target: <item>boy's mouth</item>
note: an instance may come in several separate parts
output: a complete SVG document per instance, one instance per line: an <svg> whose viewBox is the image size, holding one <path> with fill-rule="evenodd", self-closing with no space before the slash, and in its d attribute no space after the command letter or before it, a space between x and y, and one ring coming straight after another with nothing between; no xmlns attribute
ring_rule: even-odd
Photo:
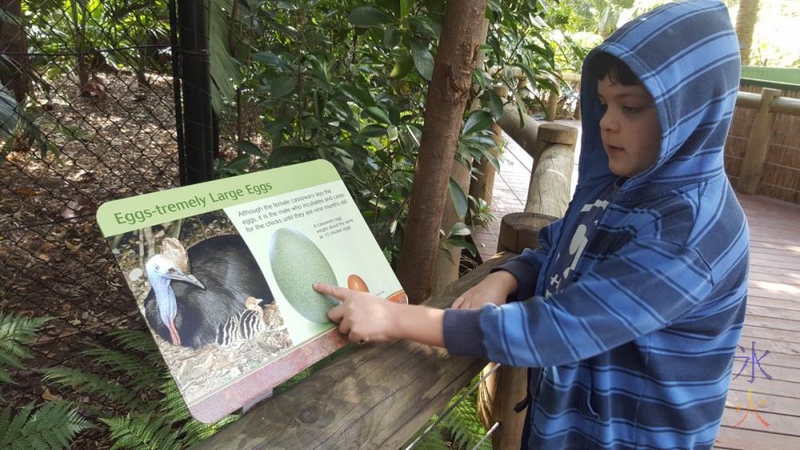
<svg viewBox="0 0 800 450"><path fill-rule="evenodd" d="M624 151L624 148L621 147L608 144L607 146L606 144L606 149L608 153L616 153Z"/></svg>

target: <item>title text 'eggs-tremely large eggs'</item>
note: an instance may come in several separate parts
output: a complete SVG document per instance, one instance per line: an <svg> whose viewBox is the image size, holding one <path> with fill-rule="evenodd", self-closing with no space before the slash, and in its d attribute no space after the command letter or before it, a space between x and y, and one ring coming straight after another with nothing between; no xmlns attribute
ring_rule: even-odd
<svg viewBox="0 0 800 450"><path fill-rule="evenodd" d="M317 323L329 323L327 312L339 303L335 300L313 290L312 285L316 282L322 282L333 285L337 285L336 278L330 264L320 249L305 235L295 230L282 227L271 236L269 254L273 274L280 290L289 303L304 317L310 321Z"/></svg>

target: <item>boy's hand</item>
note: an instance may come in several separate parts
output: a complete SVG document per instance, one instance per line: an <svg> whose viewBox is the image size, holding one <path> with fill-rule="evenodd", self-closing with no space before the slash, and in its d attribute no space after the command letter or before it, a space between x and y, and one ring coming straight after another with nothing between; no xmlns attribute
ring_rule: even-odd
<svg viewBox="0 0 800 450"><path fill-rule="evenodd" d="M490 274L482 281L465 292L454 301L451 307L457 309L474 309L479 308L488 303L499 305L505 304L507 297L517 291L517 280L512 274L506 271L501 270Z"/></svg>
<svg viewBox="0 0 800 450"><path fill-rule="evenodd" d="M328 311L328 318L339 325L338 329L340 333L348 335L349 340L353 342L384 341L399 339L396 335L396 327L390 310L399 304L383 301L373 294L330 285L323 283L314 283L313 288L320 293L330 295L341 301L341 304Z"/></svg>

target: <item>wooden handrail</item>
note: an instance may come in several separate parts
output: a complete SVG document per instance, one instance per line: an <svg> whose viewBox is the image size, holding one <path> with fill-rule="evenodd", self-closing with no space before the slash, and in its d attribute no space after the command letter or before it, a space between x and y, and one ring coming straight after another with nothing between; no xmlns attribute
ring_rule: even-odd
<svg viewBox="0 0 800 450"><path fill-rule="evenodd" d="M754 194L758 191L758 187L762 176L769 151L770 141L777 112L796 116L800 116L800 99L781 96L782 92L776 89L764 88L760 94L745 92L738 92L736 106L757 110L748 140L741 171L736 187L738 191L747 194Z"/></svg>
<svg viewBox="0 0 800 450"><path fill-rule="evenodd" d="M800 99L789 97L785 97L778 95L771 99L768 105L767 113L782 113L796 116L800 116ZM763 91L760 93L745 92L741 91L737 93L736 106L751 109L760 109L762 106Z"/></svg>
<svg viewBox="0 0 800 450"><path fill-rule="evenodd" d="M450 400L478 374L487 362L471 358L450 358L445 350L402 341L392 343L355 346L329 365L300 382L285 392L258 405L231 425L200 444L196 449L341 449L345 448L398 449L424 426L431 416L442 411ZM441 295L428 299L425 304L439 308L447 308L456 297L484 278L492 268L511 257L514 253L501 253L451 284Z"/></svg>
<svg viewBox="0 0 800 450"><path fill-rule="evenodd" d="M772 112L779 113L787 114L796 116L800 116L800 99L780 96L773 99L770 103L770 108Z"/></svg>

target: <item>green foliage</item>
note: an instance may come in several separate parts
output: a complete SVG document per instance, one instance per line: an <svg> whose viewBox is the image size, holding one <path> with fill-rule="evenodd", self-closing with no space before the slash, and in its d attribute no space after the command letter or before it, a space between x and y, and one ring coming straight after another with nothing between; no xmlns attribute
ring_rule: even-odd
<svg viewBox="0 0 800 450"><path fill-rule="evenodd" d="M203 424L192 418L176 384L170 375L151 336L147 333L134 330L114 330L109 333L113 344L108 347L95 346L79 355L91 359L92 365L104 368L102 375L89 373L78 369L61 367L48 369L45 373L45 380L69 388L76 393L90 396L96 400L102 398L107 406L103 408L91 408L99 418L98 425L107 427L110 431L114 449L122 448L129 449L184 448L195 445L236 419L235 415L229 416L214 424ZM125 411L124 416L117 415L116 411Z"/></svg>
<svg viewBox="0 0 800 450"><path fill-rule="evenodd" d="M431 418L426 427L416 433L403 447L404 448L412 444L414 450L468 450L472 449L487 450L492 450L491 438L483 439L486 435L487 431L478 417L477 408L477 393L476 384L480 382L480 377L476 377L471 384L458 393L448 404L443 417L435 415Z"/></svg>
<svg viewBox="0 0 800 450"><path fill-rule="evenodd" d="M0 448L17 450L40 449L66 449L71 447L71 442L77 434L91 426L89 422L79 416L77 408L69 402L50 401L37 408L32 403L25 406L12 417L10 409L0 410Z"/></svg>
<svg viewBox="0 0 800 450"><path fill-rule="evenodd" d="M0 312L0 384L13 382L9 373L6 369L10 368L17 369L24 369L23 359L31 357L28 347L35 342L39 330L50 318L34 318L30 319Z"/></svg>
<svg viewBox="0 0 800 450"><path fill-rule="evenodd" d="M472 449L476 448L482 450L492 450L491 439L480 441L488 432L478 417L477 408L477 388L457 403L455 402L461 398L461 394L455 397L447 407L453 407L449 414L444 418L440 424L440 428L444 429L451 438L455 448L464 449ZM468 390L478 381L474 381L472 385L464 389Z"/></svg>
<svg viewBox="0 0 800 450"><path fill-rule="evenodd" d="M217 163L218 173L223 176L233 175L253 168L270 168L320 158L326 159L337 167L372 231L391 262L400 251L415 162L420 144L427 87L432 74L442 24L443 2L410 0L373 2L321 0L304 0L295 2L265 2L260 9L243 6L234 18L241 28L239 44L251 48L239 62L243 69L238 102L258 105L264 128L257 140L237 142L239 156ZM492 2L490 38L484 50L491 67L518 66L540 89L555 89L558 81L554 74L554 52L544 38L540 5L535 1ZM491 125L503 114L503 100L492 90L497 82L488 71L476 70L470 106L476 111L465 111L463 132L459 140L457 160L468 167L469 161L489 158L492 165L499 166L490 152L496 145ZM457 186L450 187L458 215L464 219L470 206L467 195Z"/></svg>
<svg viewBox="0 0 800 450"><path fill-rule="evenodd" d="M31 60L37 72L53 77L76 70L80 81L85 82L90 73L104 63L119 69L133 69L140 72L144 63L153 63L148 58L148 49L139 49L135 47L151 45L167 37L169 28L167 2L163 0L148 2L130 2L122 0L55 0L22 3L27 22L26 32L31 53L38 55ZM100 51L110 48L126 49L108 52Z"/></svg>
<svg viewBox="0 0 800 450"><path fill-rule="evenodd" d="M111 432L111 439L115 442L110 449L138 449L180 448L177 434L173 434L172 425L165 416L157 413L144 413L133 415L129 414L124 417L115 417L108 419L101 419L109 428Z"/></svg>
<svg viewBox="0 0 800 450"><path fill-rule="evenodd" d="M34 403L29 403L14 413L9 409L0 409L0 448L17 450L40 449L68 449L74 437L83 430L91 426L86 420L79 416L78 409L69 402L51 401L38 406ZM24 359L30 357L27 347L35 341L41 327L50 319L40 318L29 319L0 312L0 385L12 382L11 375L3 368L25 369Z"/></svg>

